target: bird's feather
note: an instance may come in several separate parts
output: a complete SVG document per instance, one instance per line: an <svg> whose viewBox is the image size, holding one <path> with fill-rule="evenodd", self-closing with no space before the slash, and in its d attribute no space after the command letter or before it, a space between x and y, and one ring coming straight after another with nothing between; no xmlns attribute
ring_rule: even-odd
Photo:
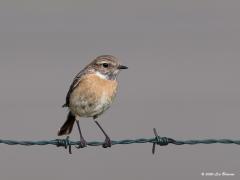
<svg viewBox="0 0 240 180"><path fill-rule="evenodd" d="M77 87L81 80L81 77L85 75L86 73L86 69L81 70L78 74L77 74L73 80L73 81L70 87L66 97L66 101L64 105L61 107L69 107L70 96L74 89Z"/></svg>

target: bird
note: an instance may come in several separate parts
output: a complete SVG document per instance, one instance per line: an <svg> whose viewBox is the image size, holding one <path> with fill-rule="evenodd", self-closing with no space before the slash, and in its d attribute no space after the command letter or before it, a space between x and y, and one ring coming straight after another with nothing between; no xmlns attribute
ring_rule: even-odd
<svg viewBox="0 0 240 180"><path fill-rule="evenodd" d="M105 140L102 146L105 148L111 147L112 143L111 139L104 130L98 121L97 118L105 112L110 107L116 96L118 87L118 83L117 78L121 70L128 69L128 67L120 64L119 60L115 56L109 55L102 55L97 57L89 64L76 75L69 89L67 94L65 104L61 107L67 107L69 111L66 120L59 130L58 132L58 136L69 135L72 131L75 121L77 125L80 138L79 144L78 148L83 148L87 146L87 142L84 138L81 130L79 120L83 117L92 118L96 124L100 129L105 136Z"/></svg>

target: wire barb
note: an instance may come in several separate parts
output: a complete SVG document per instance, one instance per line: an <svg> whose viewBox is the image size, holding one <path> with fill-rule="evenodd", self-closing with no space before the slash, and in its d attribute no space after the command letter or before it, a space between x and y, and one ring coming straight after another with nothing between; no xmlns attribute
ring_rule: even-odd
<svg viewBox="0 0 240 180"><path fill-rule="evenodd" d="M162 146L166 146L170 143L172 143L176 141L170 138L164 137L160 137L157 132L156 128L153 128L153 130L155 137L155 141L153 143L152 150L152 154L155 154L155 150L156 144Z"/></svg>
<svg viewBox="0 0 240 180"><path fill-rule="evenodd" d="M66 150L68 147L69 153L70 154L72 154L71 145L70 141L69 140L69 136L67 136L66 139L56 139L56 146L58 147L62 147L63 146Z"/></svg>

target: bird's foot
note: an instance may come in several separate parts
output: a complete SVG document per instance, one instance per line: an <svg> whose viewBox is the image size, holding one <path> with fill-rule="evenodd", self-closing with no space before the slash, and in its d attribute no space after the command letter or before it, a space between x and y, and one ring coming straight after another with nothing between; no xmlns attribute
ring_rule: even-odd
<svg viewBox="0 0 240 180"><path fill-rule="evenodd" d="M75 148L81 149L80 148L88 147L87 146L87 141L84 139L80 139L79 145Z"/></svg>
<svg viewBox="0 0 240 180"><path fill-rule="evenodd" d="M102 146L103 148L107 148L112 146L112 142L110 138L108 137L106 137L106 138L103 145Z"/></svg>

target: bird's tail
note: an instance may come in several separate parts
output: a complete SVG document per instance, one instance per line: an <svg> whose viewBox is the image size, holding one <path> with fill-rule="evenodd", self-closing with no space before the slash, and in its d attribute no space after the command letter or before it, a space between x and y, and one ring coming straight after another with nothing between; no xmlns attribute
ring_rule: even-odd
<svg viewBox="0 0 240 180"><path fill-rule="evenodd" d="M65 135L67 135L71 133L75 120L75 116L70 112L69 111L67 118L67 119L58 132L58 136Z"/></svg>

